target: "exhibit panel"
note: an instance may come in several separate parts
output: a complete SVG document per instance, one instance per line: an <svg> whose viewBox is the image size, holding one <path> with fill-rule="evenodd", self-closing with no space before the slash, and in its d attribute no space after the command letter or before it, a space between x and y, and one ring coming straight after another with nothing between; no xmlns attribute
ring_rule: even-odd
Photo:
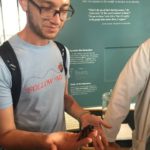
<svg viewBox="0 0 150 150"><path fill-rule="evenodd" d="M149 8L150 4L150 1L144 0L77 0L71 0L72 4L75 9L75 15L69 20L57 39L58 40L63 43L69 48L71 56L71 62L69 86L70 93L74 96L81 105L86 107L89 106L96 106L102 104L102 94L112 89L120 72L124 66L127 61L137 48L140 44L150 37L150 26L148 17L150 14Z"/></svg>

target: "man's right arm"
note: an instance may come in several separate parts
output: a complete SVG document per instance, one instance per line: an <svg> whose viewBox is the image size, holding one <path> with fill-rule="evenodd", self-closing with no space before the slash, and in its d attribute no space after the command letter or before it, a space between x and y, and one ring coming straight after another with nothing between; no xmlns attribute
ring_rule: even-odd
<svg viewBox="0 0 150 150"><path fill-rule="evenodd" d="M0 145L5 148L8 149L20 149L24 150L29 149L37 149L35 150L42 149L48 149L50 148L49 144L50 145L53 143L47 144L46 141L48 135L41 133L36 133L19 130L17 130L14 122L13 107L11 106L5 109L0 109Z"/></svg>
<svg viewBox="0 0 150 150"><path fill-rule="evenodd" d="M0 109L0 145L4 148L8 150L28 150L58 150L56 149L63 150L65 149L70 150L75 150L79 148L84 145L86 145L91 142L92 142L92 137L87 137L79 141L76 140L79 138L79 133L59 132L50 133L32 132L25 131L16 129L15 122L14 124L13 107L11 106L8 108L4 109Z"/></svg>

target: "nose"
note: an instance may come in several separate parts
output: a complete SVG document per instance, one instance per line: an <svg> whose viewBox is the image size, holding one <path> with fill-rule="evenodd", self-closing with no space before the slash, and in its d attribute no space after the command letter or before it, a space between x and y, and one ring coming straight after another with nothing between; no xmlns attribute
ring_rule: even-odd
<svg viewBox="0 0 150 150"><path fill-rule="evenodd" d="M60 16L58 12L57 13L55 12L52 17L51 19L50 17L50 21L55 24L60 24L61 22Z"/></svg>
<svg viewBox="0 0 150 150"><path fill-rule="evenodd" d="M55 10L53 13L53 17L54 16L58 15L60 17L61 12L59 10Z"/></svg>
<svg viewBox="0 0 150 150"><path fill-rule="evenodd" d="M60 11L56 10L55 11L53 14L53 18L52 16L53 20L54 20L58 23L62 22L61 21L60 15Z"/></svg>

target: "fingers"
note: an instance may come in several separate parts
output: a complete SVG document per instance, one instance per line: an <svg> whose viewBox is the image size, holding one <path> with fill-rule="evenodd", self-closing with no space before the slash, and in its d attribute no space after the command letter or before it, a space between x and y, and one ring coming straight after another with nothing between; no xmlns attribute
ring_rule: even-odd
<svg viewBox="0 0 150 150"><path fill-rule="evenodd" d="M96 150L104 150L107 146L108 148L108 142L104 134L102 133L103 134L99 133L94 137L92 138L93 140L93 144Z"/></svg>
<svg viewBox="0 0 150 150"><path fill-rule="evenodd" d="M112 128L111 125L110 125L99 116L91 115L91 117L88 122L89 124L93 124L95 126L103 126L107 128Z"/></svg>
<svg viewBox="0 0 150 150"><path fill-rule="evenodd" d="M102 131L103 130L100 130L96 128L92 131L94 132L92 132L88 135L92 138L93 144L95 148L95 150L103 150L107 145L108 147L108 144L107 140Z"/></svg>
<svg viewBox="0 0 150 150"><path fill-rule="evenodd" d="M105 134L104 133L101 127L97 127L96 130L97 128L98 134L100 137L101 135L101 140L104 146L107 147L108 145L108 141Z"/></svg>
<svg viewBox="0 0 150 150"><path fill-rule="evenodd" d="M93 140L93 144L96 150L102 150L107 147L108 147L108 142L106 137L101 128L102 127L95 127L95 128L91 134L89 135L92 139Z"/></svg>
<svg viewBox="0 0 150 150"><path fill-rule="evenodd" d="M51 144L50 149L51 150L58 150L56 145L55 144Z"/></svg>
<svg viewBox="0 0 150 150"><path fill-rule="evenodd" d="M107 128L112 128L111 125L110 125L102 119L100 117L100 125L102 125L106 127Z"/></svg>
<svg viewBox="0 0 150 150"><path fill-rule="evenodd" d="M79 147L86 146L88 144L93 142L93 146L95 147L95 150L104 150L108 145L107 139L106 138L104 134L101 129L100 127L100 129L96 127L89 135L88 138L85 138L79 141L78 146Z"/></svg>
<svg viewBox="0 0 150 150"><path fill-rule="evenodd" d="M101 136L96 136L93 140L93 144L95 148L95 150L104 150L104 148L105 148L101 139Z"/></svg>
<svg viewBox="0 0 150 150"><path fill-rule="evenodd" d="M106 137L103 131L102 126L103 126L107 128L111 128L111 127L108 123L101 119L101 117L93 115L91 115L91 117L84 121L82 125L85 125L90 124L94 126L94 130L89 137L91 137L93 141L94 146L96 150L102 150L106 148L107 146L108 148L108 142ZM96 130L97 132L94 131Z"/></svg>
<svg viewBox="0 0 150 150"><path fill-rule="evenodd" d="M92 138L88 137L84 138L78 141L78 145L79 147L88 145L88 144L92 142Z"/></svg>
<svg viewBox="0 0 150 150"><path fill-rule="evenodd" d="M109 145L106 137L104 133L102 133L101 136L101 140L104 146L107 147Z"/></svg>

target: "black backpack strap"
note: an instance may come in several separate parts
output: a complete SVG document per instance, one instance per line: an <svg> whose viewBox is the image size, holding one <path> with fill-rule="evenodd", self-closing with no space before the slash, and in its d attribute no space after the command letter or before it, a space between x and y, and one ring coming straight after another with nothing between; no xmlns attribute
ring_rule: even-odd
<svg viewBox="0 0 150 150"><path fill-rule="evenodd" d="M62 44L57 41L55 41L55 42L59 49L61 53L63 60L63 64L65 72L65 76L67 73L66 60L66 56L67 58L66 54L66 50L63 44Z"/></svg>
<svg viewBox="0 0 150 150"><path fill-rule="evenodd" d="M18 103L20 95L21 89L21 73L18 61L15 53L13 49L7 40L6 43L5 41L1 47L0 45L0 55L8 68L10 70L12 78L12 86L11 90L13 102L13 105L14 109L15 109Z"/></svg>

